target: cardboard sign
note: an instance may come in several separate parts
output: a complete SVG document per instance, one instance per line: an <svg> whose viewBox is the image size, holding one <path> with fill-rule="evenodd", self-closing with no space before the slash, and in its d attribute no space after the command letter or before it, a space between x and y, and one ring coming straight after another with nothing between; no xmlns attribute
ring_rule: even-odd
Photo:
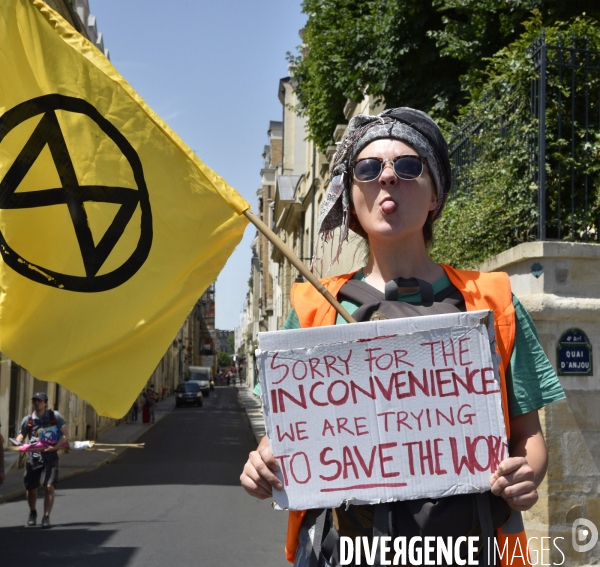
<svg viewBox="0 0 600 567"><path fill-rule="evenodd" d="M502 460L508 456L494 337L493 312L479 311L259 334L258 362L266 427L271 448L281 467L279 476L285 487L273 493L277 508L292 510L339 506L346 501L359 504L442 496L490 490L489 478Z"/></svg>

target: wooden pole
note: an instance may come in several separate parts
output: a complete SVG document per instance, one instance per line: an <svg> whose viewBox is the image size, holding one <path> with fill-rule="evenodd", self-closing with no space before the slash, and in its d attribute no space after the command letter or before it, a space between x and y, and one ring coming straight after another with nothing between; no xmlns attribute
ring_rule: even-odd
<svg viewBox="0 0 600 567"><path fill-rule="evenodd" d="M287 245L254 214L249 209L243 213L256 227L291 263L324 297L348 323L352 323L357 322L331 294L325 287L312 273Z"/></svg>

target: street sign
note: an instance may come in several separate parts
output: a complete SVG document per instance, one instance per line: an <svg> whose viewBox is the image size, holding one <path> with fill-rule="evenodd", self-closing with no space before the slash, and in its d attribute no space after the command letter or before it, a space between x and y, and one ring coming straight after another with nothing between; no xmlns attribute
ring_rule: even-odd
<svg viewBox="0 0 600 567"><path fill-rule="evenodd" d="M587 336L582 330L575 328L571 328L563 333L559 341L557 348L557 363L558 375L565 376L569 375L590 376L593 374L593 367L592 346Z"/></svg>

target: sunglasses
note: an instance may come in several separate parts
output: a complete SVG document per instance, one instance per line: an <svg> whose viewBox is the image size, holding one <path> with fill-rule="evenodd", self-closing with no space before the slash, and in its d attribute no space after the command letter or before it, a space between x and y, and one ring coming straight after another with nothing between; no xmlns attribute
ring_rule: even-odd
<svg viewBox="0 0 600 567"><path fill-rule="evenodd" d="M393 169L397 178L404 180L413 180L418 178L422 175L427 159L419 156L411 155L405 155L392 158L383 159L385 158L370 157L364 158L351 162L351 166L353 170L353 175L356 180L360 182L367 182L375 180L381 175L385 163L390 162L393 164Z"/></svg>

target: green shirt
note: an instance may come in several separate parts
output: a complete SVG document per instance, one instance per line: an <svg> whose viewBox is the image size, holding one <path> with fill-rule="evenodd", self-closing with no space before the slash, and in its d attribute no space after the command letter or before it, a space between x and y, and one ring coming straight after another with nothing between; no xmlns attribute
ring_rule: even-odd
<svg viewBox="0 0 600 567"><path fill-rule="evenodd" d="M510 377L507 381L507 392L509 403L509 415L515 417L543 407L555 401L566 398L556 373L541 346L534 324L529 315L518 299L513 294L513 305L515 309L516 321L516 332L515 341L510 361ZM301 327L295 310L291 309L282 329L296 329ZM433 293L437 294L452 284L446 274L433 283ZM420 291L408 294L399 293L398 301L415 302L421 302ZM340 303L350 314L354 313L360 306L350 301L345 300ZM353 278L364 281L362 269L355 274ZM335 324L346 324L345 320L338 314ZM260 395L260 384L256 385L254 393Z"/></svg>

